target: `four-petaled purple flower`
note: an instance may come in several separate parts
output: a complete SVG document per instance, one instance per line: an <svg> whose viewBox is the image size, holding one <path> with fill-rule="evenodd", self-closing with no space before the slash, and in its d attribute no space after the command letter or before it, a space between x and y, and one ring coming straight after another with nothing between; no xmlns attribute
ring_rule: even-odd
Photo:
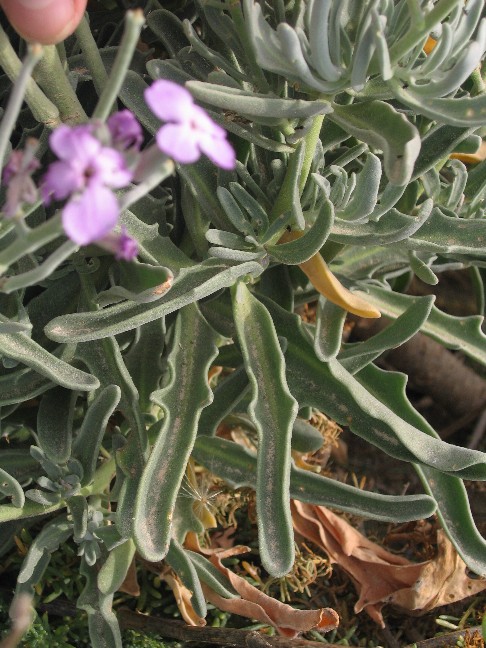
<svg viewBox="0 0 486 648"><path fill-rule="evenodd" d="M59 200L69 199L62 211L62 221L64 230L68 237L79 245L85 245L100 240L110 232L118 221L119 211L118 201L112 190L128 186L134 174L127 166L124 156L121 152L102 144L93 134L93 125L72 126L62 125L51 134L49 141L50 146L59 159L50 165L41 187L45 203L52 198Z"/></svg>
<svg viewBox="0 0 486 648"><path fill-rule="evenodd" d="M161 151L172 158L177 162L185 164L197 161L202 153L218 166L229 170L235 167L236 159L234 150L228 141L226 131L214 122L202 108L195 104L191 95L185 88L171 81L165 80L157 80L146 90L144 95L147 103L156 116L164 121L169 122L161 127L156 136L157 144Z"/></svg>

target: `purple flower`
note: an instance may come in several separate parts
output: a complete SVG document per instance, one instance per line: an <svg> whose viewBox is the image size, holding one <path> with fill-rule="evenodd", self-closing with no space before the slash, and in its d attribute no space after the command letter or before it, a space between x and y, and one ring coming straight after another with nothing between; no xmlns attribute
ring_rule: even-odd
<svg viewBox="0 0 486 648"><path fill-rule="evenodd" d="M185 164L197 161L202 153L206 154L217 166L229 170L234 168L236 160L234 150L228 141L226 131L214 122L202 108L195 104L191 95L185 88L173 82L166 80L156 80L144 93L146 102L157 117L169 123L162 126L156 136L157 145L162 152L171 157L177 162Z"/></svg>
<svg viewBox="0 0 486 648"><path fill-rule="evenodd" d="M51 198L58 200L69 199L62 212L62 222L66 235L79 245L86 245L102 238L111 231L118 221L119 211L118 201L112 190L128 185L134 175L128 168L121 152L103 145L92 133L94 128L90 125L70 127L63 124L51 134L49 141L51 148L60 160L51 164L43 179L42 190L44 200L47 204Z"/></svg>
<svg viewBox="0 0 486 648"><path fill-rule="evenodd" d="M139 248L137 241L130 237L127 233L125 227L121 227L121 233L111 232L97 242L99 246L115 255L116 260L120 260L131 261L135 259L138 254Z"/></svg>
<svg viewBox="0 0 486 648"><path fill-rule="evenodd" d="M111 135L112 141L112 145L119 150L126 150L135 147L138 151L143 140L143 135L141 126L132 112L128 110L122 110L111 115L106 122Z"/></svg>
<svg viewBox="0 0 486 648"><path fill-rule="evenodd" d="M12 152L8 161L3 170L3 182L7 185L6 194L6 201L2 210L7 218L13 218L21 209L23 203L33 204L37 200L38 192L34 182L31 177L32 173L39 168L40 163L34 156L38 146L38 141L30 137L26 143L25 150L16 150Z"/></svg>

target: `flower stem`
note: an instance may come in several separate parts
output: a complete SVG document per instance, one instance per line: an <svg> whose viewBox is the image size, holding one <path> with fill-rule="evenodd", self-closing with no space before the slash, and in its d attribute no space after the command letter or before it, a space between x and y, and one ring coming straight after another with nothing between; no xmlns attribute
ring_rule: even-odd
<svg viewBox="0 0 486 648"><path fill-rule="evenodd" d="M28 53L23 63L20 73L15 82L9 99L8 104L0 124L0 170L4 165L5 158L11 135L15 127L16 123L25 95L28 83L30 79L33 69L42 56L43 53L41 45L34 45L29 47Z"/></svg>
<svg viewBox="0 0 486 648"><path fill-rule="evenodd" d="M72 87L67 77L55 46L50 44L44 48L44 55L36 69L34 74L34 78L50 100L58 107L62 121L71 124L79 124L87 121L87 116Z"/></svg>
<svg viewBox="0 0 486 648"><path fill-rule="evenodd" d="M93 117L104 121L108 116L117 97L123 83L139 38L142 27L145 21L142 9L137 9L132 11L128 11L126 15L125 29L123 35L112 69L94 112Z"/></svg>
<svg viewBox="0 0 486 648"><path fill-rule="evenodd" d="M3 284L1 290L7 294L34 284L39 283L46 278L79 247L73 242L68 240L58 248L40 265L29 271L7 278Z"/></svg>
<svg viewBox="0 0 486 648"><path fill-rule="evenodd" d="M120 201L120 211L124 211L156 187L174 172L175 166L173 161L160 152L156 145L144 150L141 162L139 164L136 180L140 182L123 195Z"/></svg>
<svg viewBox="0 0 486 648"><path fill-rule="evenodd" d="M43 123L52 128L60 124L59 111L55 104L50 101L35 82L31 78L26 82L25 99L35 119L39 122ZM21 72L22 64L14 50L3 28L0 25L0 65L11 81L14 83Z"/></svg>
<svg viewBox="0 0 486 648"><path fill-rule="evenodd" d="M8 247L0 252L0 275L4 273L11 265L24 256L34 252L56 238L63 233L60 214L58 214L41 225L29 231L21 238L19 238Z"/></svg>
<svg viewBox="0 0 486 648"><path fill-rule="evenodd" d="M76 31L76 35L78 39L88 67L89 68L96 91L99 97L108 83L108 75L105 68L96 43L93 37L86 15L83 18Z"/></svg>

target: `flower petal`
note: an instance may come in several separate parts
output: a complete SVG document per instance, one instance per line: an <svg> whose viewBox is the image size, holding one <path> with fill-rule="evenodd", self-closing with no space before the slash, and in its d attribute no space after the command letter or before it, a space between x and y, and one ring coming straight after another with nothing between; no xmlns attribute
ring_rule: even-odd
<svg viewBox="0 0 486 648"><path fill-rule="evenodd" d="M78 173L70 164L64 161L52 162L43 178L41 188L43 197L45 202L49 202L50 196L57 200L62 200L66 198L73 192L82 189L84 185L84 179L83 175Z"/></svg>
<svg viewBox="0 0 486 648"><path fill-rule="evenodd" d="M64 230L68 237L79 245L86 245L102 238L116 225L119 214L118 202L114 194L108 189L100 185L92 184L80 195L70 200L63 209L62 222Z"/></svg>
<svg viewBox="0 0 486 648"><path fill-rule="evenodd" d="M236 155L232 146L226 138L222 139L206 136L201 136L199 140L199 146L202 152L215 164L223 169L230 170L234 169L236 165Z"/></svg>
<svg viewBox="0 0 486 648"><path fill-rule="evenodd" d="M184 164L195 162L199 159L200 155L199 142L198 143L199 136L198 132L183 124L167 124L158 131L156 138L158 148L177 162Z"/></svg>
<svg viewBox="0 0 486 648"><path fill-rule="evenodd" d="M96 184L100 183L108 187L119 188L126 186L132 180L133 174L126 166L125 160L122 154L114 149L106 147L102 147L95 159L93 159L90 165L94 171L89 183L95 182Z"/></svg>
<svg viewBox="0 0 486 648"><path fill-rule="evenodd" d="M168 80L161 79L154 82L150 87L145 90L144 96L146 102L154 114L160 119L166 121L171 121L179 123L190 119L195 108L192 96L183 86Z"/></svg>
<svg viewBox="0 0 486 648"><path fill-rule="evenodd" d="M55 129L49 138L49 146L60 159L76 164L76 166L83 167L95 156L101 147L101 143L91 134L92 130L92 125L87 124L74 127L62 125Z"/></svg>

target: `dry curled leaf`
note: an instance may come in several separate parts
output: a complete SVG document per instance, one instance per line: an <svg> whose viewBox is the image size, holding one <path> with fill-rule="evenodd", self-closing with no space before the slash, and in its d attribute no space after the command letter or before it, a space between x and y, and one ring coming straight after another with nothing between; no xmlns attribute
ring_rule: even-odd
<svg viewBox="0 0 486 648"><path fill-rule="evenodd" d="M172 590L179 610L185 622L189 625L202 627L206 625L206 621L196 613L191 603L192 592L181 582L177 575L170 573L166 573L162 576Z"/></svg>
<svg viewBox="0 0 486 648"><path fill-rule="evenodd" d="M312 610L299 610L278 601L260 591L243 578L224 567L221 561L225 558L250 551L247 547L239 546L213 554L210 559L213 564L228 580L242 598L225 599L217 594L207 586L203 585L204 594L208 601L222 610L250 618L275 627L281 635L291 638L297 637L299 633L314 629L325 632L335 629L339 622L339 617L334 610L327 608Z"/></svg>
<svg viewBox="0 0 486 648"><path fill-rule="evenodd" d="M291 506L294 527L298 533L319 546L327 553L331 561L339 565L349 574L359 594L355 607L355 613L365 610L374 621L385 627L381 610L386 603L391 603L413 613L424 613L440 605L457 601L486 589L486 579L470 579L466 573L466 566L442 531L438 533L438 552L436 558L420 563L413 563L402 557L392 554L379 545L370 541L347 522L324 507L294 501Z"/></svg>

